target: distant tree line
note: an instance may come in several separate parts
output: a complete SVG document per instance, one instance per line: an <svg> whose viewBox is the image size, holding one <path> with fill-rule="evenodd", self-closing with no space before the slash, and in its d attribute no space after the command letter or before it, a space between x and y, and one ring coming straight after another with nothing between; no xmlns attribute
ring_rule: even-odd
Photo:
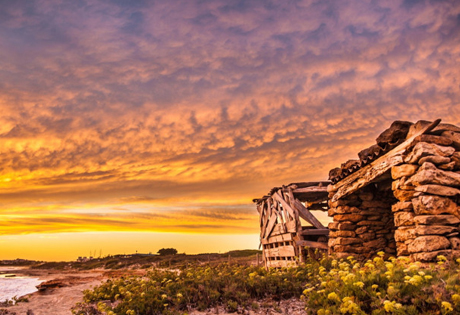
<svg viewBox="0 0 460 315"><path fill-rule="evenodd" d="M161 256L174 255L178 253L178 251L174 248L164 248L160 249L157 253Z"/></svg>

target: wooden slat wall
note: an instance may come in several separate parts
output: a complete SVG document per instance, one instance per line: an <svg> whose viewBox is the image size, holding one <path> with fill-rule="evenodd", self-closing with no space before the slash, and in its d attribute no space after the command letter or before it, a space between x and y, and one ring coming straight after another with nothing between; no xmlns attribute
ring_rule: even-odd
<svg viewBox="0 0 460 315"><path fill-rule="evenodd" d="M314 226L310 229L319 232L304 233L311 235L327 235L327 230L301 202L295 198L292 187L283 188L276 190L270 195L258 201L258 210L260 217L260 223L261 231L260 235L263 248L263 256L266 267L285 267L297 265L305 244L297 242L303 241L303 235L300 217ZM308 242L309 247L318 248L322 248L328 244L316 242ZM325 187L318 187L316 188L302 188L301 192L306 191L317 191L324 192Z"/></svg>

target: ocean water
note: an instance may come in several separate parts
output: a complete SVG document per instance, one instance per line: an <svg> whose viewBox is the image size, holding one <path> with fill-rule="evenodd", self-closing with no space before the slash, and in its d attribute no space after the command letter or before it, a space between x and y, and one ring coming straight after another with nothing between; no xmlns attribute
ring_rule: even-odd
<svg viewBox="0 0 460 315"><path fill-rule="evenodd" d="M6 300L10 300L14 297L20 297L37 291L36 286L43 282L43 281L36 278L17 276L11 277L11 275L15 275L14 270L17 270L19 268L10 267L6 268L0 267L0 302L5 302Z"/></svg>

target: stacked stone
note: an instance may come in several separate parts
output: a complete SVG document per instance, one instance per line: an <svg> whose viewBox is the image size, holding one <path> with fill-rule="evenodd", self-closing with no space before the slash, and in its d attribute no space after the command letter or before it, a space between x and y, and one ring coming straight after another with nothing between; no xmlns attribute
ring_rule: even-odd
<svg viewBox="0 0 460 315"><path fill-rule="evenodd" d="M396 244L394 238L394 229L393 217L390 210L390 206L396 201L392 194L391 187L391 181L368 186L356 193L343 198L333 203L329 201L330 208L328 212L329 216L333 217L333 221L328 226L330 230L328 246L329 246L329 252L340 258L344 258L352 256L358 259L365 259L374 256L377 252L382 251L392 255L396 254Z"/></svg>
<svg viewBox="0 0 460 315"><path fill-rule="evenodd" d="M404 158L404 164L392 168L392 176L393 180L392 187L394 195L399 201L392 206L394 221L396 227L395 238L398 256L411 256L412 260L423 261L434 261L439 254L449 257L460 257L460 237L459 233L460 215L460 209L458 205L460 192L460 130L437 130L436 135L423 135L419 137L417 142Z"/></svg>

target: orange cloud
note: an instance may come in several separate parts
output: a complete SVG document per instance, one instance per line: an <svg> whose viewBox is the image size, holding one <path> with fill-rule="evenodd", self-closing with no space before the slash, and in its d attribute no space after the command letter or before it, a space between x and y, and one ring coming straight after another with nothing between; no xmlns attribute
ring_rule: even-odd
<svg viewBox="0 0 460 315"><path fill-rule="evenodd" d="M412 120L443 118L446 122L460 124L460 92L459 5L453 2L425 2L402 1L380 2L335 2L273 3L228 1L161 3L112 1L82 4L29 1L5 4L0 15L0 110L0 216L5 234L74 231L165 231L215 233L253 233L257 228L257 214L250 200L267 192L271 187L296 181L325 180L330 170L374 142L375 137L395 119Z"/></svg>

